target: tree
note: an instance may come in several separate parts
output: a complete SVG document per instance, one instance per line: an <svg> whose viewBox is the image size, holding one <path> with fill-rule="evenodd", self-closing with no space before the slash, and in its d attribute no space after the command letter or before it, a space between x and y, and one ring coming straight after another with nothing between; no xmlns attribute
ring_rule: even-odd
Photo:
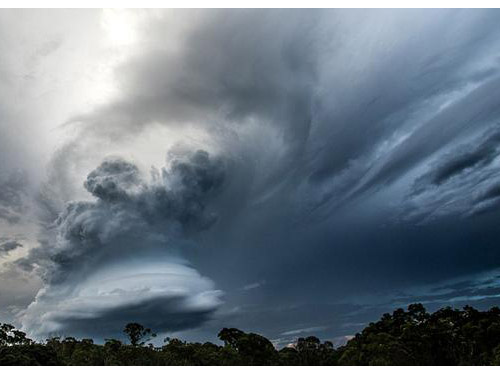
<svg viewBox="0 0 500 375"><path fill-rule="evenodd" d="M235 328L223 328L218 335L218 336L225 344L237 352L242 363L248 365L273 365L278 363L278 354L271 342L266 338L260 335L253 333L246 333Z"/></svg>
<svg viewBox="0 0 500 375"><path fill-rule="evenodd" d="M19 330L16 330L14 326L10 324L5 324L0 324L0 346L9 345L28 345L33 343L31 339L27 338L26 333Z"/></svg>
<svg viewBox="0 0 500 375"><path fill-rule="evenodd" d="M152 338L156 337L156 334L151 331L151 329L143 327L140 323L128 323L125 327L124 332L128 337L132 346L141 346L143 345Z"/></svg>
<svg viewBox="0 0 500 375"><path fill-rule="evenodd" d="M314 336L310 336L305 338L299 338L294 346L298 354L299 362L300 365L305 365L309 366L316 365L331 365L336 363L335 351L331 342L327 341L321 343L320 339Z"/></svg>

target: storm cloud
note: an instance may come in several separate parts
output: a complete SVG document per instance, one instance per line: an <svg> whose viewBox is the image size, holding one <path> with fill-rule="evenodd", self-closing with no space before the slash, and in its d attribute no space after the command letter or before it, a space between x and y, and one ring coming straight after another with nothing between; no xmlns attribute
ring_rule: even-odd
<svg viewBox="0 0 500 375"><path fill-rule="evenodd" d="M212 160L205 151L198 151L171 161L169 167L153 171L148 181L134 164L120 159L106 160L89 174L83 185L96 200L70 202L45 235L42 246L32 249L28 257L19 259L16 264L28 271L36 269L45 284L35 300L22 315L23 326L34 335L60 333L81 335L92 327L97 328L92 334L117 333L130 316L135 316L156 329L174 330L196 326L206 320L219 304L219 292L213 289L213 284L189 266L182 256L183 241L187 241L187 235L208 229L216 220L216 214L206 210L207 202L220 188L224 180L224 166L220 160ZM142 266L134 273L134 261ZM44 324L39 325L40 315ZM148 268L148 259L152 266Z"/></svg>
<svg viewBox="0 0 500 375"><path fill-rule="evenodd" d="M16 316L33 334L113 335L127 320L137 320L159 331L177 332L185 337L213 339L217 330L229 324L266 334L279 341L299 333L313 332L324 339L349 335L390 308L419 300L436 309L443 304L479 301L485 305L496 302L499 256L500 158L500 30L497 10L236 10L108 11L89 15L81 28L111 41L96 57L109 72L111 86L106 89L96 83L90 93L113 92L96 105L70 105L56 130L62 141L51 150L36 196L39 235L27 255L13 261L21 271L41 276L44 285L31 305ZM0 217L12 222L22 215L22 180L9 178L0 195ZM467 284L439 291L436 287L457 284L456 278ZM64 39L46 51L64 51ZM96 27L95 17L105 26L103 31ZM481 278L487 272L489 282L483 286Z"/></svg>

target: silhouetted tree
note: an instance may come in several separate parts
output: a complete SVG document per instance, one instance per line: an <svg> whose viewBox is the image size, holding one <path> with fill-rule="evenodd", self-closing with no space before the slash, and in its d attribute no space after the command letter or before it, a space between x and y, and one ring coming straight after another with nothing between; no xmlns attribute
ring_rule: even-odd
<svg viewBox="0 0 500 375"><path fill-rule="evenodd" d="M156 337L156 334L151 331L151 329L143 327L140 323L128 323L125 328L124 332L128 337L130 341L131 345L135 346L144 345L144 343L150 340L151 338Z"/></svg>
<svg viewBox="0 0 500 375"><path fill-rule="evenodd" d="M278 359L278 355L274 347L270 341L264 337L260 335L252 333L246 333L235 328L223 328L217 336L225 343L225 345L236 351L242 362L251 365L269 365L276 364Z"/></svg>

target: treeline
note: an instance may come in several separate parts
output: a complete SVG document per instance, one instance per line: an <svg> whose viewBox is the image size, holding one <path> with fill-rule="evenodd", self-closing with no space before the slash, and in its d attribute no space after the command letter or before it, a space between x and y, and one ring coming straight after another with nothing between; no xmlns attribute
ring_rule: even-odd
<svg viewBox="0 0 500 375"><path fill-rule="evenodd" d="M22 332L7 324L0 325L0 365L214 365L500 365L500 309L496 307L482 312L468 306L460 310L447 307L430 314L421 304L412 304L407 310L397 309L391 314L384 314L378 322L371 323L344 346L335 349L330 341L322 342L314 336L298 339L293 345L277 350L267 338L257 334L244 332L234 328L225 328L217 335L224 345L209 343L190 343L175 339L166 339L163 346L158 347L148 343L156 335L136 322L128 324L124 331L130 343L123 343L119 340L109 339L102 345L97 345L90 339L77 340L71 337L62 339L57 337L49 339L44 343L38 343L31 340Z"/></svg>

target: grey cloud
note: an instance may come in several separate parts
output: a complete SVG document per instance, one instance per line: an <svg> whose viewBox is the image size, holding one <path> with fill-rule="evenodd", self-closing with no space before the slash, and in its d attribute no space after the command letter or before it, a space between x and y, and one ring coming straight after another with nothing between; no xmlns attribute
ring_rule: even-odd
<svg viewBox="0 0 500 375"><path fill-rule="evenodd" d="M47 312L45 332L66 327L84 332L95 317L81 317L62 301L72 301L75 306L95 306L79 288L89 280L95 280L94 270L108 270L128 257L145 259L165 253L192 261L193 266L226 291L227 309L243 305L246 314L206 323L214 330L231 323L245 329L260 329L277 337L282 332L319 325L332 328L320 334L326 338L352 334L352 317L367 294L378 296L387 291L471 273L499 266L497 188L500 177L497 165L499 80L498 57L500 31L497 10L351 10L305 11L255 10L160 12L143 24L133 55L114 72L120 95L109 103L68 120L66 126L77 135L53 158L47 186L40 193L40 205L45 207L41 245L17 265L41 271L52 294L40 295L25 322L35 328L35 318ZM185 136L187 143L201 134L210 140L210 148L227 160L229 168L201 152L187 156L181 153L148 180L134 163L110 158L87 175L84 185L94 200L82 200L72 188L75 170L87 170L85 162L107 150L106 143L127 153L143 135L163 127ZM104 323L119 315L120 307L106 306L96 313ZM192 315L204 322L220 304L215 296L201 313ZM391 304L358 313L357 321L370 321ZM151 307L161 300L170 306L188 297L163 295L146 302ZM354 296L359 304L343 308L329 304ZM256 280L266 280L266 286L245 292L240 286L252 286ZM135 311L124 294L117 299L125 311ZM201 291L214 291L213 285L201 281ZM183 268L189 274L187 285L201 278ZM61 316L51 314L50 304L64 312ZM180 261L168 258L160 261L174 265ZM192 244L199 239L200 249Z"/></svg>
<svg viewBox="0 0 500 375"><path fill-rule="evenodd" d="M469 168L481 167L490 163L497 155L496 144L490 146L482 147L477 150L470 152L466 152L453 160L443 163L436 171L432 181L435 184L440 184L452 177L464 171Z"/></svg>
<svg viewBox="0 0 500 375"><path fill-rule="evenodd" d="M196 309L185 306L186 302L186 297L161 297L128 305L122 304L117 308L99 312L89 318L63 316L59 319L55 318L54 322L61 325L59 333L66 334L66 333L83 337L87 336L96 338L117 337L126 325L133 317L134 321L143 322L155 332L172 332L194 328L199 326L201 322L205 322L211 319L218 306L217 304Z"/></svg>
<svg viewBox="0 0 500 375"><path fill-rule="evenodd" d="M20 247L23 247L22 243L14 239L11 239L0 237L0 257L2 254L6 254L10 252L15 250Z"/></svg>
<svg viewBox="0 0 500 375"><path fill-rule="evenodd" d="M140 178L137 166L122 160L107 160L89 174L84 184L88 191L97 198L97 202L71 202L59 216L55 223L56 236L61 245L48 248L35 249L32 253L35 258L39 254L49 253L56 266L64 268L73 266L82 267L76 259L89 256L95 252L102 252L105 245L114 241L121 241L127 237L129 241L140 242L149 235L155 237L157 241L168 241L168 236L176 237L188 232L204 230L214 223L217 218L214 213L205 211L207 199L219 189L224 179L224 167L220 160L211 160L206 152L198 151L183 159L172 160L170 168L162 168L161 175L154 175L150 185ZM49 272L54 278L54 269Z"/></svg>
<svg viewBox="0 0 500 375"><path fill-rule="evenodd" d="M464 289L446 293L427 295L414 295L394 301L399 304L408 304L418 302L429 303L436 302L440 302L444 304L456 301L461 301L466 303L475 299L479 299L496 298L500 297L500 287L486 287L488 288L474 289L476 288Z"/></svg>
<svg viewBox="0 0 500 375"><path fill-rule="evenodd" d="M482 85L464 98L445 109L415 131L404 141L393 150L390 155L381 162L362 185L354 189L355 195L371 189L379 189L384 185L389 184L407 173L436 152L445 148L451 143L488 126L500 116L497 103L499 80L495 79Z"/></svg>
<svg viewBox="0 0 500 375"><path fill-rule="evenodd" d="M242 290L247 291L253 290L254 289L259 288L265 285L266 284L265 280L261 281L248 284L242 287Z"/></svg>
<svg viewBox="0 0 500 375"><path fill-rule="evenodd" d="M155 121L171 124L178 120L182 123L219 116L241 120L251 115L282 121L281 116L286 116L291 131L297 131L296 127L306 125L299 122L309 112L307 108L314 76L314 41L311 37L312 25L321 16L315 11L296 12L292 11L236 11L177 12L169 17L168 13L158 22L150 22L146 28L149 36L146 45L151 44L154 49L132 59L116 71L123 89L130 94L125 99L88 116L74 119L78 121L100 122L109 120L103 132L130 127L146 126ZM184 28L180 37L179 48L172 52L166 47L158 50L158 46L174 17L181 16L194 21L192 27Z"/></svg>
<svg viewBox="0 0 500 375"><path fill-rule="evenodd" d="M2 288L0 295L0 306L3 306L0 310L0 320L15 322L17 313L23 310L31 303L32 303L38 291L41 287L41 283L39 279L32 274L25 272L18 267L11 263L0 264L0 281Z"/></svg>
<svg viewBox="0 0 500 375"><path fill-rule="evenodd" d="M439 158L436 163L432 167L431 171L419 178L417 185L428 182L437 185L444 183L449 179L473 168L483 168L493 161L498 155L498 150L500 142L500 133L497 126L487 132L480 140L475 140L469 144L457 147L447 154ZM420 189L417 187L417 191Z"/></svg>
<svg viewBox="0 0 500 375"><path fill-rule="evenodd" d="M494 149L489 149L485 150L481 150L477 152L466 153L459 158L457 158L444 165L442 165L440 169L436 171L435 175L432 181L435 184L439 184L469 168L475 167L479 164L486 164L489 162L491 162L494 156Z"/></svg>
<svg viewBox="0 0 500 375"><path fill-rule="evenodd" d="M90 173L84 183L84 187L94 196L104 201L113 201L126 200L128 196L127 190L135 187L139 187L140 181L138 168L133 164L120 160L104 161L99 167Z"/></svg>
<svg viewBox="0 0 500 375"><path fill-rule="evenodd" d="M0 174L0 218L11 224L18 223L21 219L21 215L26 212L27 208L28 192L27 193L28 185L28 179L25 172L17 170L19 171L13 171L7 174Z"/></svg>
<svg viewBox="0 0 500 375"><path fill-rule="evenodd" d="M180 130L193 127L209 134L216 146L227 156L240 162L250 185L264 195L286 179L291 179L305 148L313 118L317 63L317 55L321 46L316 36L322 32L316 22L324 17L317 11L239 10L229 11L213 11L200 12L182 11L166 12L143 27L148 37L135 55L116 70L120 89L125 94L117 100L92 112L71 119L67 126L73 126L87 139L108 137L116 142L156 126L163 126ZM248 176L254 168L259 169L262 163L266 172ZM186 17L179 27L177 17ZM265 139L273 143L273 147L267 147Z"/></svg>
<svg viewBox="0 0 500 375"><path fill-rule="evenodd" d="M139 52L115 71L124 95L107 106L71 120L87 135L126 137L158 124L170 127L196 126L210 132L216 144L248 170L264 164L266 172L252 175L252 184L262 197L289 197L300 201L309 200L312 208L347 202L348 197L358 199L360 194L377 189L400 178L420 162L470 129L472 123L484 122L495 117L497 76L495 49L498 31L495 14L482 12L378 10L374 11L281 11L277 10L215 11L201 12L176 12L163 14L142 28L148 36ZM166 30L181 30L175 42L164 37ZM178 26L176 16L193 20L192 26ZM391 45L391 63L387 62L387 44ZM364 21L358 30L351 27L360 20ZM263 146L272 138L274 148ZM360 56L349 58L355 48Z"/></svg>
<svg viewBox="0 0 500 375"><path fill-rule="evenodd" d="M438 12L424 10L415 12L393 11L345 12L346 20L362 19L365 27L353 31L347 25L345 29L353 33L351 48L361 48L365 45L373 45L373 50L366 54L359 52L359 59L348 60L349 50L340 50L338 57L346 66L338 66L338 73L331 74L333 81L329 94L321 98L323 113L318 114L323 121L317 129L322 148L316 153L314 166L313 181L320 181L348 167L351 161L373 152L379 140L385 139L386 156L375 163L377 156L368 159L368 169L379 169L381 161L387 165L378 173L379 177L367 186L376 186L388 177L383 177L396 161L398 150L392 151L391 138L399 132L399 136L413 132L415 127L425 129L432 133L441 125L424 126L427 121L438 122L441 110L439 103L466 88L469 83L486 83L498 74L498 70L488 67L483 74L478 74L481 69L468 69L471 63L492 47L490 36L498 32L493 20L495 16L478 13ZM456 38L444 26L451 18L474 30L474 36L470 35ZM425 149L433 142L437 144L453 138L455 134L448 137L440 130L443 136L437 134L423 142L415 145L416 151L426 153ZM400 148L400 153L410 155L409 144L419 138L411 136ZM377 29L381 34L366 35L369 29ZM452 118L445 120L447 126L456 126ZM341 139L334 148L327 145L336 139ZM350 71L357 64L364 69L357 72ZM344 82L343 77L346 73L354 82ZM428 42L439 34L439 41ZM392 47L390 51L384 49L390 42ZM345 90L339 93L334 84ZM450 46L458 43L455 50ZM494 57L490 61L494 67ZM476 52L470 55L467 50Z"/></svg>
<svg viewBox="0 0 500 375"><path fill-rule="evenodd" d="M23 325L37 336L60 330L79 334L91 326L109 325L109 332L118 332L123 319L145 319L144 324L160 329L175 329L195 326L204 322L219 305L219 293L213 289L212 283L184 264L181 250L189 237L210 227L218 217L205 209L210 197L216 194L224 181L224 166L221 160L211 158L204 150L179 156L147 180L135 165L120 159L108 159L89 174L83 185L97 200L70 202L40 241L42 245L31 250L28 256L14 262L27 272L35 269L45 282L45 287L22 315ZM140 265L136 282L127 284L126 280L134 277L129 268L122 268L113 275L112 268L134 259ZM123 278L128 273L123 282L116 282L116 287L96 294L95 287L84 287L88 282L100 289L114 278ZM155 256L155 263L164 268L147 273L147 261ZM99 272L107 274L105 281L96 284L94 280ZM151 313L160 306L164 306L159 317ZM145 299L140 307L136 304L139 295ZM140 291L136 289L142 282L145 286ZM164 275L158 279L153 275Z"/></svg>
<svg viewBox="0 0 500 375"><path fill-rule="evenodd" d="M418 291L414 291L394 298L393 303L401 305L417 302L428 304L467 304L477 301L487 302L489 300L498 300L500 297L500 288L499 283L498 270L494 270L489 272L486 276L477 274L475 279L467 279L450 283L446 283L432 287L425 287Z"/></svg>
<svg viewBox="0 0 500 375"><path fill-rule="evenodd" d="M476 199L481 202L482 201L493 199L500 197L500 186L499 184L495 184L489 188L482 194Z"/></svg>
<svg viewBox="0 0 500 375"><path fill-rule="evenodd" d="M1 207L0 208L0 218L4 220L8 223L11 224L15 224L19 222L20 221L20 217L17 213L13 213L11 210Z"/></svg>
<svg viewBox="0 0 500 375"><path fill-rule="evenodd" d="M468 281L463 281L459 282L435 287L430 289L431 292L438 292L449 289L454 290L460 290L474 286L477 283L471 280L466 280Z"/></svg>
<svg viewBox="0 0 500 375"><path fill-rule="evenodd" d="M72 120L85 136L122 139L159 125L178 130L193 127L210 135L217 150L235 164L226 173L229 188L214 202L220 215L219 223L204 234L203 251L190 253L194 263L226 290L266 279L266 287L228 296L231 306L254 303L274 308L299 302L305 305L389 290L495 266L499 260L494 252L496 211L490 211L491 217L471 214L480 206L473 201L490 190L499 173L494 167L496 136L485 132L499 119L498 100L498 44L500 32L497 11L421 10L361 10L355 11L242 11L174 12L172 16L160 16L143 28L147 37L134 56L116 71L123 96L113 103ZM324 313L304 312L310 319L307 326L330 325L332 308L321 306ZM247 312L247 317L236 321L242 328L261 319L272 321L268 313ZM283 309L287 325L275 335L297 326L298 314ZM178 32L174 18L181 15L192 21ZM335 335L352 334L336 328ZM169 29L176 38L165 37ZM264 329L274 332L267 322ZM369 321L368 313L361 321Z"/></svg>
<svg viewBox="0 0 500 375"><path fill-rule="evenodd" d="M77 285L73 285L69 291L67 285L53 285L38 294L36 300L24 311L19 314L23 327L38 338L49 334L83 336L90 335L95 338L120 337L124 326L131 321L138 321L161 333L196 327L209 320L220 305L220 291L213 289L213 282L200 276L195 270L174 260L159 255L153 260L133 263L125 262L119 265L115 262L114 267L91 273ZM133 270L139 265L138 272Z"/></svg>
<svg viewBox="0 0 500 375"><path fill-rule="evenodd" d="M329 327L319 326L321 327L312 327L302 328L294 330L288 331L281 333L281 335L285 336L296 335L294 336L301 334L299 335L303 335L305 334L324 330Z"/></svg>
<svg viewBox="0 0 500 375"><path fill-rule="evenodd" d="M495 205L496 192L495 188L499 177L494 162L500 153L500 135L497 124L480 135L472 137L466 142L453 147L443 155L437 157L428 167L426 172L416 178L407 199L410 205L415 207L409 211L411 217L417 216L434 218L438 216L457 214L463 216L468 216L486 212L493 209Z"/></svg>

